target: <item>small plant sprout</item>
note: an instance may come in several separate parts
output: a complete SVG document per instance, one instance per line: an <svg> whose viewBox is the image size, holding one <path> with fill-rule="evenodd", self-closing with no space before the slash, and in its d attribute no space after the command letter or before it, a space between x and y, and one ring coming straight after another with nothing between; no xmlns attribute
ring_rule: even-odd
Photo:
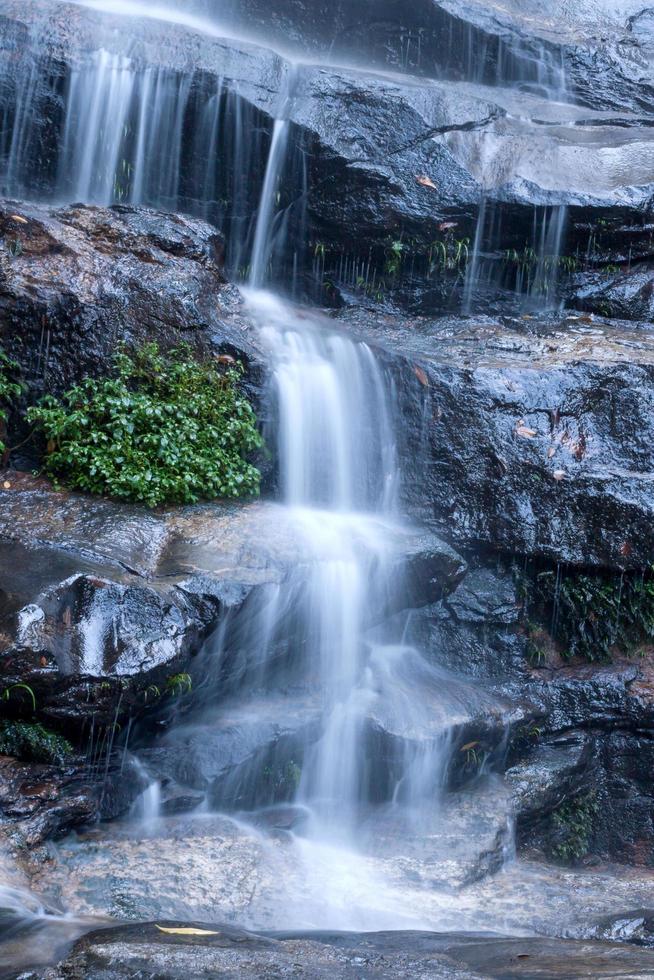
<svg viewBox="0 0 654 980"><path fill-rule="evenodd" d="M187 673L179 673L170 677L166 681L166 690L172 697L178 697L190 693L192 689L192 677Z"/></svg>

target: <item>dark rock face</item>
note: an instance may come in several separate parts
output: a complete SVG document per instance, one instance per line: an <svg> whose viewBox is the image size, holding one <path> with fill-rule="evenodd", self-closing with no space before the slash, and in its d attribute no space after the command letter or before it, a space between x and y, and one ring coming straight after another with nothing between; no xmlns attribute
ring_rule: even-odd
<svg viewBox="0 0 654 980"><path fill-rule="evenodd" d="M33 847L52 837L58 837L96 817L99 802L97 788L80 774L80 768L75 763L62 767L28 764L24 764L7 757L0 757L0 811L5 819L12 822L12 833L18 835L21 846Z"/></svg>
<svg viewBox="0 0 654 980"><path fill-rule="evenodd" d="M523 91L537 90L552 82L555 73L563 74L574 97L587 106L611 109L631 105L646 109L652 74L650 45L651 17L637 0L626 0L599 6L591 2L553 3L545 15L536 2L511 2L490 10L485 3L466 0L420 0L409 7L395 0L353 0L328 3L281 0L272 7L259 0L217 6L212 0L197 0L198 11L214 16L218 23L254 36L259 41L326 55L438 78L475 78L490 84L501 82L519 85Z"/></svg>
<svg viewBox="0 0 654 980"><path fill-rule="evenodd" d="M555 562L623 568L647 568L653 551L650 475L654 468L651 452L653 351L651 332L574 316L548 319L407 321L370 317L377 341L408 359L407 371L417 370L424 382L422 404L404 405L405 414L413 419L412 457L426 460L406 488L417 509L429 508L435 521L458 547L489 547L512 554L546 558Z"/></svg>
<svg viewBox="0 0 654 980"><path fill-rule="evenodd" d="M571 980L591 975L596 978L622 976L638 980L651 976L654 960L650 952L619 945L548 939L524 939L421 933L338 933L258 934L241 932L228 927L197 924L198 936L175 935L176 922L118 927L93 933L79 941L69 958L57 968L40 975L45 980L76 980L92 975L100 980L117 980L137 974L162 980L182 980L190 975L207 975L264 977L343 978L366 971L364 976L381 980L411 976L418 978L447 977L453 980L482 976L502 980L512 977Z"/></svg>
<svg viewBox="0 0 654 980"><path fill-rule="evenodd" d="M625 320L654 321L654 272L651 268L638 266L632 271L622 272L609 276L600 273L582 278L581 284L574 293L572 299L577 307L602 316L607 316Z"/></svg>

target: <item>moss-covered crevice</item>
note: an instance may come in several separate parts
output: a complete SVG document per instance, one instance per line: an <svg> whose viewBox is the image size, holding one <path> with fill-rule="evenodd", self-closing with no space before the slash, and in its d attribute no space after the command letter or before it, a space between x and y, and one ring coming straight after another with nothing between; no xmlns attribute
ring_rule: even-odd
<svg viewBox="0 0 654 980"><path fill-rule="evenodd" d="M528 565L515 572L523 605L523 622L527 637L527 654L535 666L544 661L550 652L557 651L565 660L578 656L590 661L607 661L616 653L632 655L654 641L654 574L652 569L625 572L589 570L560 565L556 567Z"/></svg>

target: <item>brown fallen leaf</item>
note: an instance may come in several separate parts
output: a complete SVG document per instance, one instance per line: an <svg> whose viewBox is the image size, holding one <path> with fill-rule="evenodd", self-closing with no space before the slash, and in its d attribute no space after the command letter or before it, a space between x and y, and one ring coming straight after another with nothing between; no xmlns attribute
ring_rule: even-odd
<svg viewBox="0 0 654 980"><path fill-rule="evenodd" d="M40 659L40 666L43 668L47 667L48 662L45 656L41 656Z"/></svg>
<svg viewBox="0 0 654 980"><path fill-rule="evenodd" d="M176 935L202 936L219 935L219 932L210 930L206 930L193 927L173 927L171 928L165 927L155 924L155 927L160 931L167 934Z"/></svg>
<svg viewBox="0 0 654 980"><path fill-rule="evenodd" d="M28 224L28 220L23 217L15 214L10 216L11 220L12 220L21 224Z"/></svg>
<svg viewBox="0 0 654 980"><path fill-rule="evenodd" d="M422 386L427 387L429 386L428 378L426 373L420 366L415 366L414 369L415 374Z"/></svg>
<svg viewBox="0 0 654 980"><path fill-rule="evenodd" d="M476 741L472 741L462 746L460 750L461 752L468 751L480 744L478 740Z"/></svg>
<svg viewBox="0 0 654 980"><path fill-rule="evenodd" d="M561 470L556 470L553 474L555 480L560 481L564 479L566 475L565 471Z"/></svg>
<svg viewBox="0 0 654 980"><path fill-rule="evenodd" d="M553 446L548 449L548 453L547 454L548 458L552 458L555 454L556 450Z"/></svg>
<svg viewBox="0 0 654 980"><path fill-rule="evenodd" d="M217 357L217 362L221 364L232 365L237 362L233 356L226 354L222 354Z"/></svg>
<svg viewBox="0 0 654 980"><path fill-rule="evenodd" d="M422 186L427 187L431 189L437 190L437 186L428 176L424 175L416 175L416 181Z"/></svg>
<svg viewBox="0 0 654 980"><path fill-rule="evenodd" d="M438 229L441 231L445 231L450 230L458 226L458 222L444 222L438 225Z"/></svg>
<svg viewBox="0 0 654 980"><path fill-rule="evenodd" d="M632 545L628 542L624 542L620 549L620 553L625 557L629 557L632 552Z"/></svg>
<svg viewBox="0 0 654 980"><path fill-rule="evenodd" d="M527 427L524 425L518 425L516 428L516 434L524 438L533 438L537 435L537 431Z"/></svg>

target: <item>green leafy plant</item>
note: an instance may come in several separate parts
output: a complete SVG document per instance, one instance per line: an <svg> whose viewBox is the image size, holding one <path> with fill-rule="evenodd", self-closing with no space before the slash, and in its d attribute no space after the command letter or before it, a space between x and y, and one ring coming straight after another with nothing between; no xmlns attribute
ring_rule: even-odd
<svg viewBox="0 0 654 980"><path fill-rule="evenodd" d="M654 578L651 571L613 573L561 569L542 569L528 575L517 573L521 595L530 612L526 627L528 638L527 651L531 661L538 664L545 659L545 648L554 641L563 657L582 656L591 661L610 659L614 648L624 653L632 653L644 644L654 642Z"/></svg>
<svg viewBox="0 0 654 980"><path fill-rule="evenodd" d="M200 499L249 496L259 492L260 473L247 457L263 445L252 406L238 389L239 371L234 365L223 370L217 363L199 363L185 345L163 355L155 344L147 344L134 353L121 352L114 358L114 375L100 379L88 378L64 394L60 400L48 396L40 405L29 410L28 417L48 440L44 472L71 487L154 506L164 503L193 503Z"/></svg>
<svg viewBox="0 0 654 980"><path fill-rule="evenodd" d="M300 784L302 772L301 768L293 759L283 764L276 766L270 765L263 768L262 773L262 781L272 799L292 798Z"/></svg>
<svg viewBox="0 0 654 980"><path fill-rule="evenodd" d="M192 688L192 677L187 673L180 673L170 676L166 681L166 691L173 696L180 696L191 692Z"/></svg>
<svg viewBox="0 0 654 980"><path fill-rule="evenodd" d="M36 698L33 690L29 685L22 683L16 683L4 689L2 696L3 700L9 701L13 693L18 691L22 691L26 692L30 699L32 704L33 710L36 711Z"/></svg>
<svg viewBox="0 0 654 980"><path fill-rule="evenodd" d="M557 596L553 573L544 585L552 604L556 601L558 608L553 611L556 634L569 654L581 654L590 660L609 658L612 646L618 646L627 652L641 641L654 639L654 580L640 575L617 576L607 579L600 576L581 574L565 578L559 583Z"/></svg>
<svg viewBox="0 0 654 980"><path fill-rule="evenodd" d="M401 267L403 255L405 248L402 241L397 240L392 242L387 250L386 255L385 271L392 276L396 276L399 272Z"/></svg>
<svg viewBox="0 0 654 980"><path fill-rule="evenodd" d="M600 808L594 792L590 792L565 803L552 815L553 842L550 847L550 852L553 857L565 863L569 863L580 860L589 853L590 842L596 817Z"/></svg>
<svg viewBox="0 0 654 980"><path fill-rule="evenodd" d="M33 724L24 722L2 721L0 725L0 753L17 757L26 761L63 765L73 752L72 746L65 738L49 731L38 723Z"/></svg>
<svg viewBox="0 0 654 980"><path fill-rule="evenodd" d="M17 363L7 356L7 354L0 348L0 456L6 452L7 448L4 440L6 436L6 426L11 403L23 393L23 385L16 379L19 368Z"/></svg>

